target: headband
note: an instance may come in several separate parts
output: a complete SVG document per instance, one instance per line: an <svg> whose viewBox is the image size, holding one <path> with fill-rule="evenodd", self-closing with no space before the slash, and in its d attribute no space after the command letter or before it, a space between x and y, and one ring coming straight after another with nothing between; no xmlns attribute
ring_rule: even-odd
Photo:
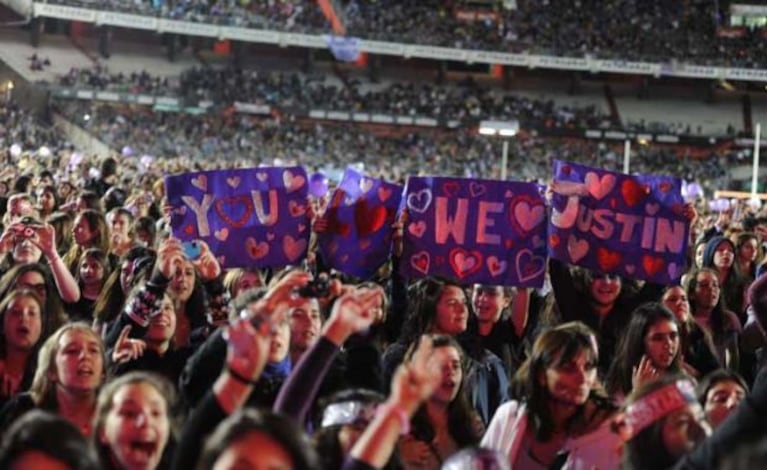
<svg viewBox="0 0 767 470"><path fill-rule="evenodd" d="M331 404L326 407L323 413L321 427L352 424L359 421L371 422L374 417L376 412L377 404L372 402L350 401L345 401Z"/></svg>
<svg viewBox="0 0 767 470"><path fill-rule="evenodd" d="M693 403L697 403L694 387L690 381L682 379L665 386L645 396L628 406L620 424L623 429L620 433L624 441L628 441L640 433L649 426L673 412Z"/></svg>

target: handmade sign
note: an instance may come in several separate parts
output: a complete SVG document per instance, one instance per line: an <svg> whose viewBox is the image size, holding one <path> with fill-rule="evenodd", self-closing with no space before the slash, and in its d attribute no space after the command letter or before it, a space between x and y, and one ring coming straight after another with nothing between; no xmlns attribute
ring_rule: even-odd
<svg viewBox="0 0 767 470"><path fill-rule="evenodd" d="M325 215L328 225L327 230L318 237L320 254L327 265L342 272L365 279L370 278L382 264L389 259L391 248L392 224L395 222L402 195L403 187L363 175L351 168L347 168L341 182L334 192Z"/></svg>
<svg viewBox="0 0 767 470"><path fill-rule="evenodd" d="M546 242L545 205L537 184L529 183L435 177L409 177L404 201L410 216L404 231L404 247L400 272L408 278L436 275L451 278L463 283L537 287L542 286L546 262Z"/></svg>
<svg viewBox="0 0 767 470"><path fill-rule="evenodd" d="M166 177L165 182L169 203L172 207L170 223L174 236L182 240L202 239L207 242L223 267L279 267L297 263L305 257L310 231L307 209L307 175L302 167L280 168L261 167L252 169L220 170L182 174Z"/></svg>
<svg viewBox="0 0 767 470"><path fill-rule="evenodd" d="M673 177L642 175L626 175L555 160L555 180L552 184L553 195L548 240L550 256L559 260L588 268L595 271L661 283L677 282L685 271L686 255L690 224L684 214L684 200L681 194L681 180Z"/></svg>

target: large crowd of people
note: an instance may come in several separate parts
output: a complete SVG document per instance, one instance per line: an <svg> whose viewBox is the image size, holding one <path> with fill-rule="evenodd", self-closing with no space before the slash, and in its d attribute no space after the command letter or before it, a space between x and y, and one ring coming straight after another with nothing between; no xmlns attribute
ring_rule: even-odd
<svg viewBox="0 0 767 470"><path fill-rule="evenodd" d="M403 279L396 270L403 224L394 225L392 258L370 279L358 279L328 268L314 242L302 264L284 268L224 268L204 241L190 248L170 235L163 176L180 172L245 166L280 154L242 156L243 161L171 157L144 161L138 153L106 158L79 155L63 144L44 156L9 151L0 181L2 221L0 279L0 423L2 468L37 468L53 461L72 469L260 468L327 469L403 468L407 469L472 468L478 462L493 462L500 468L685 468L744 468L736 462L765 462L755 440L767 437L764 421L767 398L761 352L767 341L761 325L767 326L767 260L767 213L752 204L712 213L691 201L684 210L690 225L689 269L678 286L645 283L550 260L543 289L462 284L454 279ZM146 114L134 121L116 118L106 126L144 125L143 138L131 141L136 146L176 130L161 127ZM278 137L255 144L254 149L307 138L298 123L268 122ZM328 229L323 196L316 196L305 216L314 236ZM406 166L401 152L389 164L402 164L400 176L426 166L440 175L450 156ZM555 150L559 158L583 161L582 148L572 142ZM531 167L540 143L532 137L522 166ZM191 118L168 113L157 119L179 119L179 129L192 126ZM463 135L453 155L465 155L468 142L479 138ZM14 127L5 127L2 143L22 137ZM333 140L351 134L327 130ZM220 129L213 130L224 142L232 139ZM466 161L450 163L453 170L465 168ZM294 164L288 152L281 164ZM312 166L312 159L294 161Z"/></svg>
<svg viewBox="0 0 767 470"><path fill-rule="evenodd" d="M415 2L403 2L396 0L345 0L336 2L336 16L342 20L349 35L368 39L469 49L499 50L520 53L524 52L579 57L588 56L621 60L662 62L690 62L698 64L762 68L767 62L767 49L760 29L745 29L739 37L716 34L719 27L727 27L728 12L720 9L720 3L704 0L681 2L622 0L581 0L563 9L551 1L519 0L512 2L497 2L489 7L473 5L468 7L456 1L426 0ZM56 0L66 3L140 13L190 21L321 34L331 31L329 23L316 2L305 0L235 1L157 1L116 2L109 0ZM463 9L494 13L493 17L463 22L456 17L456 10ZM515 8L506 8L506 3L514 3Z"/></svg>

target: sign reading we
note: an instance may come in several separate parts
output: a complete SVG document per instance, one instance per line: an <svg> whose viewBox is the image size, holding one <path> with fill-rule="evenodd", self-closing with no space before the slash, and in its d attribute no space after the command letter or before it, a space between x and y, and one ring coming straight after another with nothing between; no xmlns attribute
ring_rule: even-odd
<svg viewBox="0 0 767 470"><path fill-rule="evenodd" d="M561 261L582 266L595 271L666 284L678 281L684 272L689 234L689 222L685 215L684 201L681 195L681 180L675 177L643 175L626 175L562 161L555 161L555 174L552 186L553 195L548 240L550 256Z"/></svg>
<svg viewBox="0 0 767 470"><path fill-rule="evenodd" d="M451 278L463 283L536 287L542 286L545 269L546 243L545 205L538 184L514 182L436 177L409 177L404 202L408 211L408 222L404 229L404 247L400 269L403 276L410 278L435 275Z"/></svg>
<svg viewBox="0 0 767 470"><path fill-rule="evenodd" d="M166 177L165 184L169 203L172 207L170 223L174 236L184 241L202 239L207 243L223 267L279 267L296 263L305 257L310 231L307 209L307 180L305 171L302 167L280 168L263 168L223 170L189 173Z"/></svg>

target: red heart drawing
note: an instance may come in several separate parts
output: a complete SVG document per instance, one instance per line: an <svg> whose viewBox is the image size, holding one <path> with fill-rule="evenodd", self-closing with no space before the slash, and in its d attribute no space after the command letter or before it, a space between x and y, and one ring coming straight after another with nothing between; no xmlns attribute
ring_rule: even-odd
<svg viewBox="0 0 767 470"><path fill-rule="evenodd" d="M300 239L294 239L291 235L286 235L283 239L283 251L286 256L291 263L305 253L307 246L307 240L299 238Z"/></svg>
<svg viewBox="0 0 767 470"><path fill-rule="evenodd" d="M366 249L370 248L371 244L371 240L369 239L362 239L364 240L360 240L359 245L362 250L366 250Z"/></svg>
<svg viewBox="0 0 767 470"><path fill-rule="evenodd" d="M600 268L606 271L611 271L618 266L621 261L621 257L620 253L611 251L605 248L601 247L597 249L597 261Z"/></svg>
<svg viewBox="0 0 767 470"><path fill-rule="evenodd" d="M446 195L450 197L454 197L457 196L460 190L460 183L453 181L449 182L443 183L443 190Z"/></svg>
<svg viewBox="0 0 767 470"><path fill-rule="evenodd" d="M561 240L558 234L553 234L549 236L549 242L552 247L555 248L559 245Z"/></svg>
<svg viewBox="0 0 767 470"><path fill-rule="evenodd" d="M184 228L184 232L189 235L193 235L195 231L195 229L194 225L190 224Z"/></svg>
<svg viewBox="0 0 767 470"><path fill-rule="evenodd" d="M509 204L509 217L512 224L518 233L522 234L526 234L543 222L545 215L545 207L542 201L527 195L521 195L512 199Z"/></svg>
<svg viewBox="0 0 767 470"><path fill-rule="evenodd" d="M354 213L355 225L359 236L364 237L376 232L385 224L387 212L384 206L369 207L367 200L361 198L355 206Z"/></svg>
<svg viewBox="0 0 767 470"><path fill-rule="evenodd" d="M429 270L430 260L428 252L421 252L412 256L410 260L411 266L416 270L425 275L428 274Z"/></svg>
<svg viewBox="0 0 767 470"><path fill-rule="evenodd" d="M392 193L391 189L387 188L383 186L379 186L377 190L377 194L380 200L380 201L384 202L390 197Z"/></svg>
<svg viewBox="0 0 767 470"><path fill-rule="evenodd" d="M247 224L253 211L253 205L251 199L247 196L232 196L218 199L215 204L215 209L221 219L230 226L234 228L242 228Z"/></svg>
<svg viewBox="0 0 767 470"><path fill-rule="evenodd" d="M662 182L659 186L660 191L664 193L664 194L669 192L672 188L672 184L668 182Z"/></svg>
<svg viewBox="0 0 767 470"><path fill-rule="evenodd" d="M504 243L504 246L508 249L515 245L514 244L513 239L506 239Z"/></svg>
<svg viewBox="0 0 767 470"><path fill-rule="evenodd" d="M264 242L257 242L253 237L248 237L246 240L246 248L251 258L255 259L259 259L265 256L269 253L270 248L268 243Z"/></svg>
<svg viewBox="0 0 767 470"><path fill-rule="evenodd" d="M449 254L449 262L451 267L459 278L463 278L476 272L482 268L483 257L481 253L475 250L469 251L462 248L453 248Z"/></svg>
<svg viewBox="0 0 767 470"><path fill-rule="evenodd" d="M642 259L642 265L645 271L649 276L653 276L664 268L665 262L662 257L657 257L649 255L645 255Z"/></svg>
<svg viewBox="0 0 767 470"><path fill-rule="evenodd" d="M641 186L635 181L631 179L625 179L621 184L621 194L624 200L629 207L633 207L637 205L644 198L646 194Z"/></svg>
<svg viewBox="0 0 767 470"><path fill-rule="evenodd" d="M409 233L418 238L421 238L425 232L427 227L425 221L420 221L416 222L408 224L408 229Z"/></svg>
<svg viewBox="0 0 767 470"><path fill-rule="evenodd" d="M444 256L438 256L435 258L437 266L438 265L440 265L444 264L445 260Z"/></svg>
<svg viewBox="0 0 767 470"><path fill-rule="evenodd" d="M305 214L306 210L306 205L301 204L294 200L291 200L288 204L289 211L292 217L297 217Z"/></svg>
<svg viewBox="0 0 767 470"><path fill-rule="evenodd" d="M567 176L571 174L572 168L568 165L564 165L561 169L562 174L566 175Z"/></svg>

